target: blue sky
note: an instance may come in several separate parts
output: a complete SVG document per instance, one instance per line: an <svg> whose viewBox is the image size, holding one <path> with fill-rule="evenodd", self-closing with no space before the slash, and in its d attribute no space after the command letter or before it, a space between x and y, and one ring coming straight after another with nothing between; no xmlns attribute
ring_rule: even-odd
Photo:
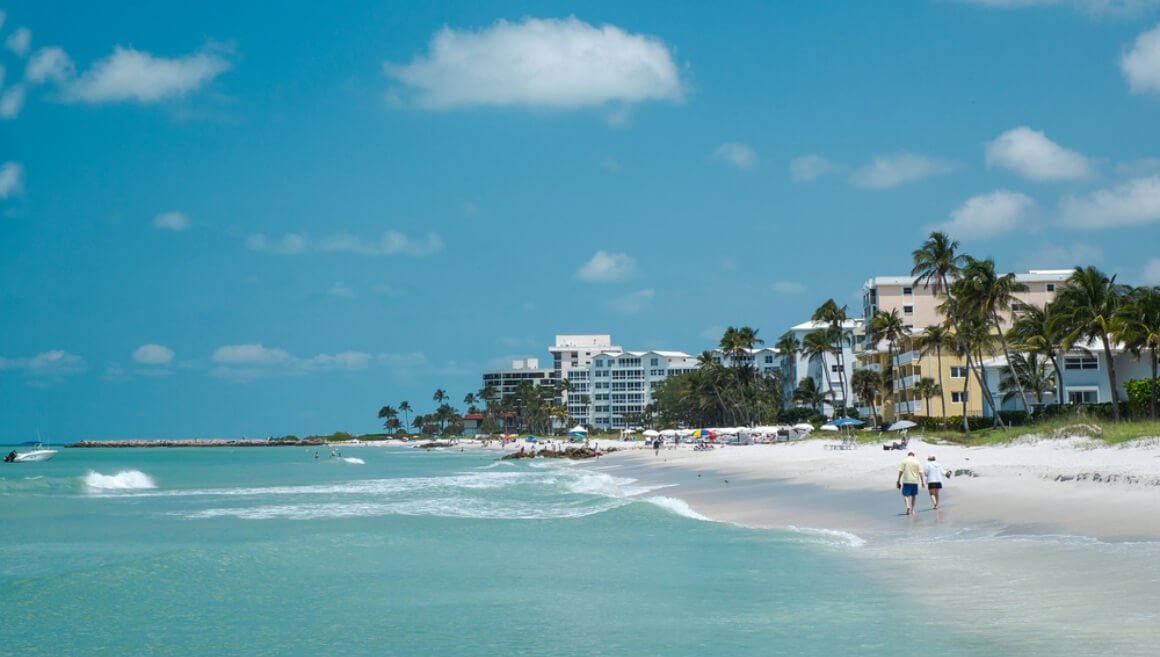
<svg viewBox="0 0 1160 657"><path fill-rule="evenodd" d="M1131 285L1160 282L1160 0L1018 0L672 3L404 2L254 3L0 1L0 441L29 439L38 430L51 440L152 437L255 436L377 430L376 409L404 401L428 413L437 387L457 402L481 386L480 372L531 356L550 363L546 349L558 333L608 333L624 348L699 351L713 347L728 325L753 325L769 343L831 296L858 312L861 284L871 276L909 273L910 253L933 227L949 231L972 255L994 257L1003 271L1095 264Z"/></svg>

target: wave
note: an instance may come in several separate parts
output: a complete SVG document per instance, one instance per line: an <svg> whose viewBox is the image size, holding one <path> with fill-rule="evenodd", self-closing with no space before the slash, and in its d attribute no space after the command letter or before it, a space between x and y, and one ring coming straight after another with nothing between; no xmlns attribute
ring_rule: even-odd
<svg viewBox="0 0 1160 657"><path fill-rule="evenodd" d="M112 475L107 475L94 471L89 471L83 478L84 485L90 490L101 491L125 491L155 489L157 486L150 476L138 470L125 470Z"/></svg>
<svg viewBox="0 0 1160 657"><path fill-rule="evenodd" d="M844 531L815 528L805 528L788 525L785 529L790 532L797 534L807 542L840 547L851 547L855 548L865 546L867 541L856 534Z"/></svg>
<svg viewBox="0 0 1160 657"><path fill-rule="evenodd" d="M655 496L642 499L643 502L646 502L681 516L688 518L702 521L715 522L711 518L701 515L695 511L683 500L676 498L661 496Z"/></svg>

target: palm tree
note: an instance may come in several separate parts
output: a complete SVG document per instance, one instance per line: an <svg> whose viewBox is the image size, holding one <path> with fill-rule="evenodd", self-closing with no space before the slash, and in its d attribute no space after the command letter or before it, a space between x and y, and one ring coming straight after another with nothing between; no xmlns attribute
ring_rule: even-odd
<svg viewBox="0 0 1160 657"><path fill-rule="evenodd" d="M882 382L877 372L869 369L860 369L854 371L851 378L851 392L864 402L870 406L875 421L875 425L879 425L877 409L875 403L882 389Z"/></svg>
<svg viewBox="0 0 1160 657"><path fill-rule="evenodd" d="M933 352L937 359L939 396L941 401L942 419L942 427L945 432L947 426L946 396L941 393L943 387L943 378L942 355L943 349L953 350L957 341L955 337L949 329L946 323L927 325L917 338L921 356L926 357Z"/></svg>
<svg viewBox="0 0 1160 657"><path fill-rule="evenodd" d="M967 371L973 372L980 385L984 398L992 407L997 423L1002 424L993 399L983 378L973 364L972 351L967 345L961 342L965 334L959 327L961 313L950 286L951 277L957 279L968 260L967 256L957 253L958 242L949 238L946 233L936 231L931 233L921 247L912 253L914 265L911 274L917 277L914 284L929 288L936 294L944 294L946 298L942 312L950 321L956 335L960 341L959 352L965 354ZM965 431L970 431L967 423L964 402L964 423Z"/></svg>
<svg viewBox="0 0 1160 657"><path fill-rule="evenodd" d="M1056 391L1063 391L1063 374L1058 361L1057 352L1062 342L1062 338L1057 329L1054 319L1056 305L1053 301L1042 308L1032 305L1026 306L1021 314L1015 319L1011 328L1007 333L1007 338L1014 348L1046 356L1053 368L1057 381ZM1060 405L1064 404L1063 394L1058 394L1055 402Z"/></svg>
<svg viewBox="0 0 1160 657"><path fill-rule="evenodd" d="M832 391L828 390L821 390L814 379L810 377L806 377L800 381L793 393L793 398L796 403L809 406L816 412L821 413L822 406L832 395Z"/></svg>
<svg viewBox="0 0 1160 657"><path fill-rule="evenodd" d="M818 363L824 375L826 388L828 396L835 397L833 383L830 375L831 369L826 360L826 356L832 353L829 331L825 329L816 329L806 334L802 340L801 351L811 363ZM835 410L832 417L839 417L834 403Z"/></svg>
<svg viewBox="0 0 1160 657"><path fill-rule="evenodd" d="M787 382L796 382L797 378L797 358L801 348L800 342L792 331L786 331L777 341L774 346L781 357L783 374L783 384Z"/></svg>
<svg viewBox="0 0 1160 657"><path fill-rule="evenodd" d="M914 392L923 398L929 417L929 403L931 398L935 396L942 396L942 389L940 384L930 377L922 377L916 384L914 388ZM944 426L945 424L945 399L944 401Z"/></svg>
<svg viewBox="0 0 1160 657"><path fill-rule="evenodd" d="M404 413L404 424L409 424L409 413L413 410L411 406L408 401L404 401L399 404L398 410Z"/></svg>
<svg viewBox="0 0 1160 657"><path fill-rule="evenodd" d="M961 348L966 349L966 356L972 359L977 365L976 375L982 389L984 401L992 409L993 426L1000 427L1005 426L999 414L999 408L986 382L986 368L984 362L987 357L994 354L997 339L986 319L976 313L959 318L959 335ZM964 380L963 396L964 426L969 428L966 418L966 401L969 379Z"/></svg>
<svg viewBox="0 0 1160 657"><path fill-rule="evenodd" d="M909 337L910 331L905 324L897 309L893 309L888 313L879 309L870 320L869 334L874 345L884 340L888 343L888 358L892 363L896 372L901 375L896 349L898 342ZM907 411L912 412L909 405L909 393L905 392L906 388L903 385L903 395L908 404Z"/></svg>
<svg viewBox="0 0 1160 657"><path fill-rule="evenodd" d="M1137 358L1147 349L1151 376L1151 383L1149 401L1149 418L1155 421L1157 417L1157 397L1158 347L1160 347L1160 287L1140 287L1131 291L1125 303L1120 309L1117 317L1119 321L1117 337Z"/></svg>
<svg viewBox="0 0 1160 657"><path fill-rule="evenodd" d="M475 405L478 401L474 393L467 393L463 401L468 410L467 411L468 413L472 413L477 411Z"/></svg>
<svg viewBox="0 0 1160 657"><path fill-rule="evenodd" d="M1014 292L1026 292L1028 288L1025 284L1016 281L1014 273L1009 273L1001 276L996 273L993 259L989 258L981 260L969 258L962 272L962 277L954 286L964 312L978 313L992 322L998 334L1011 376L1025 411L1030 414L1034 411L1028 403L1019 377L1015 375L1011 355L1001 322L1000 311L1007 312L1018 299L1014 296Z"/></svg>
<svg viewBox="0 0 1160 657"><path fill-rule="evenodd" d="M844 346L848 341L849 337L844 325L848 318L846 306L838 306L835 301L831 298L817 308L811 318L812 322L823 322L829 325L828 335L831 341L839 376L839 401L841 408L841 416L845 417L847 387L845 378L844 357Z"/></svg>
<svg viewBox="0 0 1160 657"><path fill-rule="evenodd" d="M999 385L999 390L1002 394L1002 402L1006 403L1016 397L1021 390L1030 390L1035 394L1036 406L1042 406L1044 394L1054 393L1056 389L1054 372L1049 369L1049 362L1047 358L1035 352L1029 352L1026 356L1020 353L1014 353L1010 362L1012 366L1008 371L1004 372Z"/></svg>
<svg viewBox="0 0 1160 657"><path fill-rule="evenodd" d="M382 406L378 413L378 419L387 419L384 423L384 428L388 428L390 421L396 418L398 414L394 408L388 405L389 406Z"/></svg>
<svg viewBox="0 0 1160 657"><path fill-rule="evenodd" d="M442 404L447 398L447 392L441 389L437 389L433 396L433 400L438 404Z"/></svg>
<svg viewBox="0 0 1160 657"><path fill-rule="evenodd" d="M1125 290L1122 285L1115 284L1116 275L1109 277L1093 266L1082 268L1077 266L1068 279L1068 285L1058 292L1055 299L1059 312L1057 319L1065 334L1063 342L1068 350L1081 340L1100 340L1105 356L1112 400L1113 418L1117 423L1120 419L1117 383L1110 336L1116 331L1116 314L1122 302Z"/></svg>

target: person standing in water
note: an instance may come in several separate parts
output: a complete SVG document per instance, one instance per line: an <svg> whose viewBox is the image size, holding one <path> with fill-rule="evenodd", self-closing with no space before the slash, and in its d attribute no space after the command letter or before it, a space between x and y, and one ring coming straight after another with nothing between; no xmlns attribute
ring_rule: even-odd
<svg viewBox="0 0 1160 657"><path fill-rule="evenodd" d="M901 491L906 509L906 515L911 515L915 513L915 503L919 486L924 484L923 474L921 465L915 457L914 452L908 452L907 457L900 463L896 486Z"/></svg>
<svg viewBox="0 0 1160 657"><path fill-rule="evenodd" d="M923 469L923 473L934 510L939 510L939 497L942 486L943 472L940 464L937 464L935 455L930 455Z"/></svg>

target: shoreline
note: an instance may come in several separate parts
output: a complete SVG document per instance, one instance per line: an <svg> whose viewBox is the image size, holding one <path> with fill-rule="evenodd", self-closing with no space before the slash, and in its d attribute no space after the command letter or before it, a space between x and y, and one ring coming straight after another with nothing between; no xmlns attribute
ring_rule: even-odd
<svg viewBox="0 0 1160 657"><path fill-rule="evenodd" d="M1067 535L1115 542L1160 541L1160 439L1145 439L1112 448L1085 438L1029 439L1002 446L970 447L930 444L915 435L909 446L922 462L932 453L945 470L962 473L945 480L940 509L935 511L925 490L919 490L916 516L905 517L902 498L893 485L904 451L885 451L873 443L854 450L825 450L826 440L814 439L786 444L735 446L696 452L684 446L663 449L658 456L650 449L623 449L592 465L661 490L647 493L679 498L697 513L711 519L762 528L809 528L874 536L896 534L901 530L927 528L942 531L987 531L1010 535Z"/></svg>

